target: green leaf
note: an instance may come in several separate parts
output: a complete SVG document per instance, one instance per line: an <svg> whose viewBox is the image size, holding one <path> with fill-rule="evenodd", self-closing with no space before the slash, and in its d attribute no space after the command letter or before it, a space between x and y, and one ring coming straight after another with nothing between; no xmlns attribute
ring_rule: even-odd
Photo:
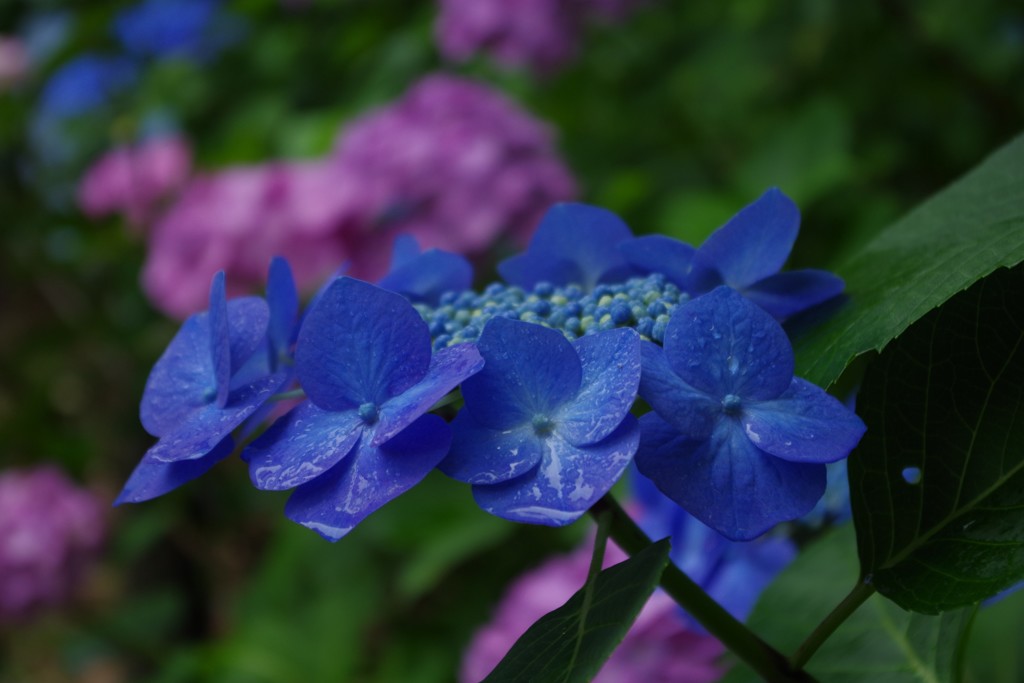
<svg viewBox="0 0 1024 683"><path fill-rule="evenodd" d="M858 401L868 431L849 462L851 497L864 576L881 592L907 609L931 613L977 602L1024 578L1024 306L1024 268L1000 270L921 319L892 344L869 366Z"/></svg>
<svg viewBox="0 0 1024 683"><path fill-rule="evenodd" d="M387 548L398 556L397 592L400 597L410 600L417 599L431 590L445 574L461 562L508 540L517 526L493 516L481 514L468 489L435 471L419 485L376 513L372 525L366 525L364 536Z"/></svg>
<svg viewBox="0 0 1024 683"><path fill-rule="evenodd" d="M981 607L973 624L966 652L966 682L971 683L1019 683L1024 680L1024 650L1020 646L1021 633L1024 633L1024 590L1019 590L995 604Z"/></svg>
<svg viewBox="0 0 1024 683"><path fill-rule="evenodd" d="M836 271L846 280L849 301L829 320L797 340L797 374L823 387L834 383L854 358L872 350L879 351L926 313L997 268L1024 262L1024 136L1020 136L990 156L976 169L879 234Z"/></svg>
<svg viewBox="0 0 1024 683"><path fill-rule="evenodd" d="M537 621L517 642L487 679L487 683L500 683L504 681L542 681L546 683L566 683L591 680L626 634L643 606L658 584L661 575L668 562L669 542L665 539L649 546L628 560L605 570L599 574L594 585L589 609L584 608L585 587L576 593L566 604Z"/></svg>
<svg viewBox="0 0 1024 683"><path fill-rule="evenodd" d="M778 186L799 205L805 206L825 193L848 179L853 160L850 151L850 113L828 98L819 98L810 101L792 115L791 119L779 127L775 135L767 137L737 171L736 182L741 196L752 198L759 196L767 187Z"/></svg>
<svg viewBox="0 0 1024 683"><path fill-rule="evenodd" d="M952 683L959 680L960 656L973 608L951 611L937 617L905 612L876 593L856 610L822 646L805 667L818 680L831 683ZM793 652L857 581L857 562L855 554L854 531L849 524L833 531L806 549L765 591L746 624L782 652ZM721 683L753 683L760 678L750 669L737 663Z"/></svg>
<svg viewBox="0 0 1024 683"><path fill-rule="evenodd" d="M220 683L300 683L308 681L353 681L357 669L372 649L368 637L376 620L381 619L386 593L385 576L366 543L350 536L344 545L328 543L300 526L281 520L258 572L243 586L230 633L210 646L204 664L208 680Z"/></svg>

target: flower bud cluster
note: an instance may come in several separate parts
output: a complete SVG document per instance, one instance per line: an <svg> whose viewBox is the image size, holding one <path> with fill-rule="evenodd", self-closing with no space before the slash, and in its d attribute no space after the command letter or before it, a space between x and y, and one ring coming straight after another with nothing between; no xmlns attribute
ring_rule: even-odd
<svg viewBox="0 0 1024 683"><path fill-rule="evenodd" d="M680 304L689 300L689 296L659 273L636 277L621 283L599 285L590 293L575 285L557 287L545 282L539 283L529 292L520 287L493 282L481 294L470 290L443 294L438 306L417 305L417 310L429 325L435 350L458 343L476 341L485 324L493 318L502 317L538 324L561 331L570 341L586 335L621 327L632 327L646 340L661 343L672 311Z"/></svg>

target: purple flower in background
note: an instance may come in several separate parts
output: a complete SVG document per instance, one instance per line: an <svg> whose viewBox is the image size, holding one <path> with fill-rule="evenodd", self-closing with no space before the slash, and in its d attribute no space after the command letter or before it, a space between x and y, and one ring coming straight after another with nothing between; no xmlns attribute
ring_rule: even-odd
<svg viewBox="0 0 1024 683"><path fill-rule="evenodd" d="M531 291L541 281L557 286L578 284L586 291L592 290L599 282L624 280L635 273L617 247L633 239L631 229L617 216L608 210L584 204L565 203L554 206L548 210L531 240L526 252L506 259L498 265L498 271L507 282Z"/></svg>
<svg viewBox="0 0 1024 683"><path fill-rule="evenodd" d="M450 477L473 484L474 499L487 512L514 521L559 526L575 521L616 482L633 458L639 438L636 420L630 414L640 376L639 336L633 329L621 328L583 337L570 344L560 332L538 325L498 317L487 323L477 344L486 363L482 371L462 383L465 405L452 424L454 435L451 452L439 468Z"/></svg>
<svg viewBox="0 0 1024 683"><path fill-rule="evenodd" d="M866 429L861 419L812 383L793 376L794 361L792 349L781 326L766 312L728 287L722 287L678 307L669 321L663 349L651 343L643 343L643 371L639 394L654 410L641 418L642 437L636 460L640 472L654 481L661 491L707 525L734 540L751 540L781 521L794 519L810 511L825 490L825 463L842 459L853 449Z"/></svg>
<svg viewBox="0 0 1024 683"><path fill-rule="evenodd" d="M503 237L524 243L544 211L554 202L570 198L575 192L574 180L556 152L549 129L494 90L481 83L446 75L431 75L418 82L397 101L346 126L333 156L337 175L331 191L350 208L344 233L352 259L352 275L368 279L378 279L386 269L392 234L412 234L424 248L437 248L461 254L479 254Z"/></svg>
<svg viewBox="0 0 1024 683"><path fill-rule="evenodd" d="M310 162L230 168L217 173L197 175L188 182L176 200L153 227L142 277L144 291L157 308L180 319L204 307L207 281L220 269L227 273L233 296L260 289L264 281L267 262L275 255L285 256L293 266L300 289L311 290L350 256L343 239L338 234L346 204L335 188L336 172L325 162Z"/></svg>
<svg viewBox="0 0 1024 683"><path fill-rule="evenodd" d="M672 599L659 591L650 598L624 639L594 679L595 683L706 683L718 680L726 671L720 660L726 650L715 638L693 627ZM489 674L523 633L538 619L564 604L586 581L592 551L589 543L568 555L553 558L515 580L507 589L489 623L478 631L464 653L459 678L462 683L477 683ZM625 560L627 555L609 541L604 560L605 568Z"/></svg>
<svg viewBox="0 0 1024 683"><path fill-rule="evenodd" d="M309 400L282 417L244 451L255 487L266 490L296 489L286 505L286 516L332 540L338 540L369 514L421 481L447 454L452 432L442 417L424 414L441 398L484 365L475 345L460 344L432 353L429 330L410 303L401 296L349 277L334 280L317 300L303 322L296 345L295 360L296 374Z"/></svg>
<svg viewBox="0 0 1024 683"><path fill-rule="evenodd" d="M372 281L384 276L395 235L409 233L428 251L433 248L461 254L480 254L501 237L523 242L549 204L573 195L573 181L554 151L548 130L496 92L480 84L447 76L432 76L418 83L395 104L370 114L347 127L334 154L326 160L232 168L193 177L153 227L143 278L144 289L155 306L174 317L184 317L204 307L206 281L218 270L225 270L234 295L252 291L261 286L266 262L276 254L292 262L300 288L308 291L345 261L351 275ZM446 273L452 259L431 253L430 260L446 260Z"/></svg>
<svg viewBox="0 0 1024 683"><path fill-rule="evenodd" d="M638 2L634 0L517 0L513 3L502 0L440 0L440 11L435 27L435 35L443 56L454 61L466 61L478 52L486 52L499 64L515 68L527 68L539 74L550 73L571 60L577 52L580 35L587 20L621 21Z"/></svg>
<svg viewBox="0 0 1024 683"><path fill-rule="evenodd" d="M15 37L0 35L0 94L12 88L22 81L29 69L29 57L27 48L21 39Z"/></svg>
<svg viewBox="0 0 1024 683"><path fill-rule="evenodd" d="M270 372L266 354L259 361L254 372L250 361L258 349L265 348L271 314L266 301L255 296L226 301L223 273L218 273L211 286L209 311L191 316L182 326L150 373L140 408L140 416L144 429L160 439L143 457L125 485L115 504L144 501L164 494L204 473L233 450L231 432L254 414L290 378L287 372Z"/></svg>
<svg viewBox="0 0 1024 683"><path fill-rule="evenodd" d="M104 504L88 491L76 486L56 467L45 466L28 469L12 469L0 472L0 622L27 618L43 607L60 605L68 600L99 551L105 533Z"/></svg>
<svg viewBox="0 0 1024 683"><path fill-rule="evenodd" d="M88 169L78 188L78 203L85 214L95 217L116 213L123 214L129 223L137 228L147 225L155 215L161 201L184 184L191 170L191 149L184 139L174 136L150 139L136 146L118 147L108 152Z"/></svg>
<svg viewBox="0 0 1024 683"><path fill-rule="evenodd" d="M241 27L239 20L222 9L220 0L145 0L140 3L119 11L113 20L113 33L129 53L138 56L161 57L184 57L199 60L208 59L240 37Z"/></svg>

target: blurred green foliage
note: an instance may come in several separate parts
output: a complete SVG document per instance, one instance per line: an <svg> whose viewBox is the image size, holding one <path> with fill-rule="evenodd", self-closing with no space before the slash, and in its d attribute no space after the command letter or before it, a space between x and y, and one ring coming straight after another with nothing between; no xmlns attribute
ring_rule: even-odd
<svg viewBox="0 0 1024 683"><path fill-rule="evenodd" d="M51 167L41 162L28 134L46 77L77 52L117 50L108 26L123 2L38 0L0 5L0 33L15 33L40 14L67 13L68 36L19 87L0 96L0 359L0 433L4 467L53 460L112 498L150 441L137 423L137 404L148 370L176 328L149 308L136 283L145 247L116 221L90 222L73 209L73 183L100 151L133 137L154 113L173 121L194 142L200 167L323 155L345 121L394 98L425 72L446 68L487 80L551 125L585 199L618 211L637 232L660 231L695 243L770 185L778 185L801 205L805 218L792 265L827 267L1018 132L1024 115L1024 7L999 0L870 3L649 0L620 26L591 26L577 62L545 80L501 71L483 57L459 68L443 65L432 40L433 4L391 0L324 0L288 7L274 0L237 0L227 5L245 19L246 37L207 65L177 60L149 63L142 82L112 109L78 120L67 131L70 160ZM293 681L449 681L462 649L512 576L579 538L583 523L563 532L513 526L482 515L463 488L438 475L388 507L335 546L282 519L283 497L252 492L241 463L231 462L165 499L113 512L109 552L74 609L0 632L0 681L288 682ZM1013 680L1015 649L986 646L972 646L979 660L968 667L975 680ZM991 633L1021 614L1001 604L978 615L979 632Z"/></svg>

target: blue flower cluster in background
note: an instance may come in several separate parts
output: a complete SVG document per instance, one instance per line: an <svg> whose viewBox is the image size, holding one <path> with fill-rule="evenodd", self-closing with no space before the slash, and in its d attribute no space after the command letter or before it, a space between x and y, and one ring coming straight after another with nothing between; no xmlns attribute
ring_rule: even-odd
<svg viewBox="0 0 1024 683"><path fill-rule="evenodd" d="M368 515L416 484L434 468L470 485L483 510L514 521L560 526L576 520L615 484L632 461L667 498L728 539L748 540L811 511L825 490L825 464L845 458L861 438L865 426L855 414L823 390L793 375L793 351L778 321L840 294L842 281L821 271L779 272L795 238L799 217L790 199L772 189L696 248L664 238L635 236L618 217L603 209L579 204L557 205L547 214L527 251L498 267L510 285L492 284L480 294L467 290L469 266L462 258L399 241L390 273L377 285L342 276L330 281L301 317L293 284L283 261L272 265L267 303L255 297L225 301L223 274L214 279L209 311L188 319L150 375L142 408L143 425L159 439L130 478L119 501L145 501L197 476L232 449L232 431L247 434L269 411L271 395L304 398L241 451L257 489L294 491L286 507L287 517L336 541ZM450 423L431 410L454 401L448 394L460 387L464 404ZM630 413L638 396L654 410L638 420Z"/></svg>
<svg viewBox="0 0 1024 683"><path fill-rule="evenodd" d="M80 115L109 104L135 84L140 74L139 65L129 57L118 55L105 55L86 53L66 63L50 77L41 94L39 104L39 115L46 117L66 117Z"/></svg>
<svg viewBox="0 0 1024 683"><path fill-rule="evenodd" d="M114 20L113 30L116 37L130 54L141 57L181 57L202 61L210 58L241 37L242 27L240 20L223 10L221 0L146 0L138 4L120 11Z"/></svg>

